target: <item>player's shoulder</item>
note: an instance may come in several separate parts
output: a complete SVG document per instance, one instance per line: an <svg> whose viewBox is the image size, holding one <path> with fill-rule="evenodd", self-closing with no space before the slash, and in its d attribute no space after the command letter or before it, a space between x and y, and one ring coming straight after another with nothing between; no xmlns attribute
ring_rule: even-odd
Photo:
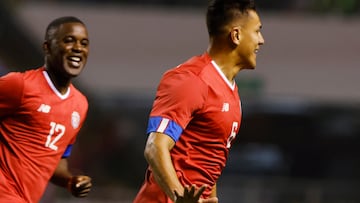
<svg viewBox="0 0 360 203"><path fill-rule="evenodd" d="M11 80L16 80L22 78L24 76L25 72L16 71L12 71L7 73L6 74L1 76L2 79Z"/></svg>
<svg viewBox="0 0 360 203"><path fill-rule="evenodd" d="M211 64L211 59L207 53L203 53L205 54L194 56L192 57L183 63L174 68L167 71L164 75L166 77L167 75L167 77L175 75L181 75L184 77L199 77L204 70Z"/></svg>
<svg viewBox="0 0 360 203"><path fill-rule="evenodd" d="M187 93L192 92L197 93L202 92L206 95L208 88L208 84L204 79L202 74L208 67L211 62L211 58L206 54L204 54L199 56L195 56L178 66L165 72L161 80L159 85L158 90L165 91L170 91L177 92L177 94Z"/></svg>
<svg viewBox="0 0 360 203"><path fill-rule="evenodd" d="M18 73L21 75L22 75L23 79L27 81L33 81L33 83L37 83L39 79L43 79L44 75L45 67L37 67L39 68L29 69L23 72Z"/></svg>
<svg viewBox="0 0 360 203"><path fill-rule="evenodd" d="M42 68L30 69L23 71L13 71L6 74L2 76L1 77L1 78L14 79L20 79L25 77L29 75L36 75L41 73L43 69L44 70L45 70L44 67L40 67Z"/></svg>
<svg viewBox="0 0 360 203"><path fill-rule="evenodd" d="M0 80L7 83L8 84L12 84L15 88L15 86L23 84L24 78L25 73L23 72L10 72L0 77Z"/></svg>
<svg viewBox="0 0 360 203"><path fill-rule="evenodd" d="M15 72L10 72L0 78L0 84L2 89L1 94L5 94L9 97L15 97L12 99L20 99L21 97L27 89L25 84L28 84L29 79L30 75L34 75L35 74L33 73L38 71L32 69L30 70L24 71L20 72L20 71ZM32 80L31 84L35 85L39 85L38 81Z"/></svg>

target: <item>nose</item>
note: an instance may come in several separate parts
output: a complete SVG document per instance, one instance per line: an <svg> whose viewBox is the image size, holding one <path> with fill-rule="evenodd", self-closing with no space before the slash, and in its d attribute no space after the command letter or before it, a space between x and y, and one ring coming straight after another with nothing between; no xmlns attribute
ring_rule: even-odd
<svg viewBox="0 0 360 203"><path fill-rule="evenodd" d="M83 48L83 47L80 41L78 41L75 43L74 44L72 48L73 51L76 52L81 52Z"/></svg>
<svg viewBox="0 0 360 203"><path fill-rule="evenodd" d="M262 34L261 33L260 31L259 36L259 45L263 45L265 42L265 41Z"/></svg>

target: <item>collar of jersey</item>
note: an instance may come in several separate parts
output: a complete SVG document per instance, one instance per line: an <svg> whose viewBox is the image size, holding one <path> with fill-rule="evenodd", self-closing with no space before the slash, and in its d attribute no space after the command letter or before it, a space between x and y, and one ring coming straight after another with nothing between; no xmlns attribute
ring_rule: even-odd
<svg viewBox="0 0 360 203"><path fill-rule="evenodd" d="M211 60L211 64L212 63L214 67L220 75L222 78L227 84L230 88L230 89L234 91L235 87L235 81L231 84L229 80L227 79L225 75L221 70L219 66L218 66L214 60Z"/></svg>
<svg viewBox="0 0 360 203"><path fill-rule="evenodd" d="M64 99L65 99L69 96L70 92L70 88L68 88L65 94L62 94L58 91L53 83L50 78L47 72L44 69L43 74L47 82L52 90L59 98L63 100Z"/></svg>

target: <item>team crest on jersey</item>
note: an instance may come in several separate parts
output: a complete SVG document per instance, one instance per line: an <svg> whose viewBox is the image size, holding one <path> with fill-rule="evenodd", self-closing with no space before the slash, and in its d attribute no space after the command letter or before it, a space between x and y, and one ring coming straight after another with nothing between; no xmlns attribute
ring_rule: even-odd
<svg viewBox="0 0 360 203"><path fill-rule="evenodd" d="M74 111L72 114L71 119L71 123L73 128L75 129L79 127L80 121L80 116L78 112Z"/></svg>

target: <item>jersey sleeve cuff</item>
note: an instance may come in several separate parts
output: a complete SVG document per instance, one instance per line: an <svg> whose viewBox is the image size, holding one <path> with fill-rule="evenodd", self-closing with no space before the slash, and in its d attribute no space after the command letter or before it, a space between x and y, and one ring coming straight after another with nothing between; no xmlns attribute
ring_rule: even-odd
<svg viewBox="0 0 360 203"><path fill-rule="evenodd" d="M64 153L63 152L62 158L66 158L70 156L71 154L72 149L73 145L68 145Z"/></svg>
<svg viewBox="0 0 360 203"><path fill-rule="evenodd" d="M172 138L175 142L178 141L183 130L182 127L175 122L167 118L159 117L150 117L149 120L148 124L147 133L148 134L152 132L157 132L165 134Z"/></svg>

